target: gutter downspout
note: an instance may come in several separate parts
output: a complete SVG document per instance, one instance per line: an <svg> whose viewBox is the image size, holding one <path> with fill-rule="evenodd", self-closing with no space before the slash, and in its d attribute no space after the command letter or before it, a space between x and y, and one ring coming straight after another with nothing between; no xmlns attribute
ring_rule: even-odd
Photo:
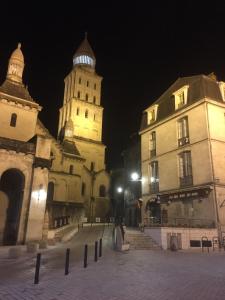
<svg viewBox="0 0 225 300"><path fill-rule="evenodd" d="M210 156L211 167L213 183L214 201L215 212L216 220L216 225L218 232L219 240L222 241L222 236L220 223L219 218L219 214L218 210L217 199L215 187L215 174L213 160L212 150L211 139L209 124L208 111L208 103L205 103L206 112L207 122L208 141Z"/></svg>

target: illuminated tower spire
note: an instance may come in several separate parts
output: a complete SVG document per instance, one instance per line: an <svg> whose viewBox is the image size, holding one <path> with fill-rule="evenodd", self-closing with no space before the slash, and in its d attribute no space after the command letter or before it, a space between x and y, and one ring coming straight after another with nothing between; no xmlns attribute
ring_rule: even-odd
<svg viewBox="0 0 225 300"><path fill-rule="evenodd" d="M82 42L74 55L73 59L73 63L74 67L78 65L81 66L85 66L90 67L94 69L96 61L94 53L88 41L87 37L87 33L86 31L84 41Z"/></svg>
<svg viewBox="0 0 225 300"><path fill-rule="evenodd" d="M23 54L21 50L21 45L19 42L17 49L14 50L9 60L7 76L7 79L18 83L22 83L22 79L24 67L24 58Z"/></svg>

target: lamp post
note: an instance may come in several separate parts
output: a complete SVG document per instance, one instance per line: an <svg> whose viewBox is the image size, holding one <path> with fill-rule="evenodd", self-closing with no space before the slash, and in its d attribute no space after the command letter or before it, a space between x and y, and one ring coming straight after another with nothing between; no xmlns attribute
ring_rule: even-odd
<svg viewBox="0 0 225 300"><path fill-rule="evenodd" d="M118 194L123 196L123 208L121 213L121 202L120 204L120 208L119 213L120 211L120 218L123 218L122 219L122 220L120 219L120 221L123 221L123 220L125 217L125 207L124 192L124 188L122 186L118 186L116 190ZM118 214L118 210L117 208L117 212Z"/></svg>

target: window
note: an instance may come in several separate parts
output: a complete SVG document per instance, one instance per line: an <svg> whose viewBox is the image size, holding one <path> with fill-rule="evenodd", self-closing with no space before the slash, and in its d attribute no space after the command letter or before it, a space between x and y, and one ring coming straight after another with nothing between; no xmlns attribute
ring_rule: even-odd
<svg viewBox="0 0 225 300"><path fill-rule="evenodd" d="M80 111L80 110L78 106L76 113L78 116Z"/></svg>
<svg viewBox="0 0 225 300"><path fill-rule="evenodd" d="M10 125L12 127L16 127L17 118L17 114L13 113L11 116Z"/></svg>
<svg viewBox="0 0 225 300"><path fill-rule="evenodd" d="M189 86L185 85L187 86L184 86L174 93L173 94L175 101L175 110L176 110L182 107L187 104L187 95Z"/></svg>
<svg viewBox="0 0 225 300"><path fill-rule="evenodd" d="M157 117L158 105L157 103L156 105L152 106L146 110L147 114L147 120L148 124L150 124L156 121Z"/></svg>
<svg viewBox="0 0 225 300"><path fill-rule="evenodd" d="M84 196L86 192L86 185L83 181L81 189L81 195Z"/></svg>
<svg viewBox="0 0 225 300"><path fill-rule="evenodd" d="M99 197L106 197L106 189L104 185L100 185L99 190Z"/></svg>
<svg viewBox="0 0 225 300"><path fill-rule="evenodd" d="M86 94L86 101L88 101L88 94Z"/></svg>
<svg viewBox="0 0 225 300"><path fill-rule="evenodd" d="M184 92L183 91L179 94L178 95L178 108L183 106L185 104L184 97Z"/></svg>
<svg viewBox="0 0 225 300"><path fill-rule="evenodd" d="M91 166L90 167L91 171L94 171L94 162L91 162Z"/></svg>
<svg viewBox="0 0 225 300"><path fill-rule="evenodd" d="M81 76L79 79L79 84L81 84Z"/></svg>
<svg viewBox="0 0 225 300"><path fill-rule="evenodd" d="M80 91L78 91L78 96L77 96L80 100Z"/></svg>
<svg viewBox="0 0 225 300"><path fill-rule="evenodd" d="M158 167L158 161L153 161L155 162L150 163L150 185L151 193L157 193L159 190L159 184Z"/></svg>
<svg viewBox="0 0 225 300"><path fill-rule="evenodd" d="M93 103L96 104L96 97L94 95L93 99Z"/></svg>
<svg viewBox="0 0 225 300"><path fill-rule="evenodd" d="M89 81L87 81L87 87L89 87Z"/></svg>
<svg viewBox="0 0 225 300"><path fill-rule="evenodd" d="M85 118L88 118L88 110L86 110L85 113Z"/></svg>
<svg viewBox="0 0 225 300"><path fill-rule="evenodd" d="M96 82L94 85L94 89L96 90Z"/></svg>
<svg viewBox="0 0 225 300"><path fill-rule="evenodd" d="M69 173L72 174L73 174L73 165L70 165L69 169Z"/></svg>
<svg viewBox="0 0 225 300"><path fill-rule="evenodd" d="M191 152L189 151L185 151L179 154L179 168L180 184L181 188L183 186L189 186L193 184L192 169L191 156Z"/></svg>
<svg viewBox="0 0 225 300"><path fill-rule="evenodd" d="M155 155L156 157L156 132L154 131L150 133L150 158L154 157Z"/></svg>
<svg viewBox="0 0 225 300"><path fill-rule="evenodd" d="M182 146L189 143L189 138L188 121L188 117L185 117L179 120L178 121L178 146Z"/></svg>

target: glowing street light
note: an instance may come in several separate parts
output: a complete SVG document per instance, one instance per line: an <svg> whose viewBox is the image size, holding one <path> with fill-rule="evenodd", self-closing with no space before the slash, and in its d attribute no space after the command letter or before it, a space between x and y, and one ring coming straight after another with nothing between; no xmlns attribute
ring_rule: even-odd
<svg viewBox="0 0 225 300"><path fill-rule="evenodd" d="M139 174L137 172L133 172L132 174L131 172L131 178L133 181L137 181L139 177Z"/></svg>
<svg viewBox="0 0 225 300"><path fill-rule="evenodd" d="M122 193L123 192L123 188L122 187L118 187L117 190L118 193Z"/></svg>

